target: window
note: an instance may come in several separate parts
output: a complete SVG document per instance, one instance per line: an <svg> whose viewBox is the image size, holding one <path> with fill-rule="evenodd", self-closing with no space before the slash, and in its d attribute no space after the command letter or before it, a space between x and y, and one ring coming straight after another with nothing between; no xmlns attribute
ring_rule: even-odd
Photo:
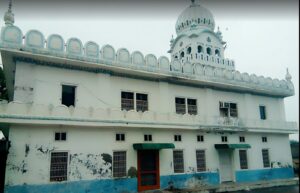
<svg viewBox="0 0 300 193"><path fill-rule="evenodd" d="M183 150L174 150L173 153L173 159L174 169L174 173L183 173L184 171L184 163L183 154Z"/></svg>
<svg viewBox="0 0 300 193"><path fill-rule="evenodd" d="M266 142L265 143L267 142L267 137L262 137L262 142Z"/></svg>
<svg viewBox="0 0 300 193"><path fill-rule="evenodd" d="M197 100L195 99L187 99L188 110L188 114L193 115L197 115Z"/></svg>
<svg viewBox="0 0 300 193"><path fill-rule="evenodd" d="M248 169L247 156L247 151L245 150L239 150L240 164L240 168L243 169Z"/></svg>
<svg viewBox="0 0 300 193"><path fill-rule="evenodd" d="M262 149L262 153L263 163L263 167L266 167L264 168L269 167L270 167L269 153L268 149Z"/></svg>
<svg viewBox="0 0 300 193"><path fill-rule="evenodd" d="M67 180L68 166L68 152L52 152L51 155L50 172L50 181L65 181Z"/></svg>
<svg viewBox="0 0 300 193"><path fill-rule="evenodd" d="M206 50L208 55L211 55L211 48L208 47Z"/></svg>
<svg viewBox="0 0 300 193"><path fill-rule="evenodd" d="M126 151L117 151L113 152L113 177L122 177L126 176Z"/></svg>
<svg viewBox="0 0 300 193"><path fill-rule="evenodd" d="M181 135L174 135L174 141L181 141Z"/></svg>
<svg viewBox="0 0 300 193"><path fill-rule="evenodd" d="M144 135L144 141L152 141L152 135L148 134Z"/></svg>
<svg viewBox="0 0 300 193"><path fill-rule="evenodd" d="M225 102L221 102L220 100L219 105L220 116L225 117L238 117L237 108L237 104L235 103Z"/></svg>
<svg viewBox="0 0 300 193"><path fill-rule="evenodd" d="M202 53L203 51L202 45L201 47L200 45L197 47L198 51L197 49L198 53Z"/></svg>
<svg viewBox="0 0 300 193"><path fill-rule="evenodd" d="M123 110L127 110L127 111L135 109L134 108L134 93L130 92L121 92L121 109Z"/></svg>
<svg viewBox="0 0 300 193"><path fill-rule="evenodd" d="M197 170L199 172L206 171L206 167L205 154L205 150L196 150L196 154Z"/></svg>
<svg viewBox="0 0 300 193"><path fill-rule="evenodd" d="M121 133L117 133L116 136L116 141L125 141L125 134Z"/></svg>
<svg viewBox="0 0 300 193"><path fill-rule="evenodd" d="M146 94L136 93L136 110L139 111L143 112L148 111L148 95Z"/></svg>
<svg viewBox="0 0 300 193"><path fill-rule="evenodd" d="M176 97L175 99L176 109L176 113L179 114L185 114L186 112L185 98L180 98Z"/></svg>
<svg viewBox="0 0 300 193"><path fill-rule="evenodd" d="M203 142L204 140L204 136L202 135L197 135L197 141L199 142Z"/></svg>
<svg viewBox="0 0 300 193"><path fill-rule="evenodd" d="M55 132L55 141L66 141L66 132Z"/></svg>
<svg viewBox="0 0 300 193"><path fill-rule="evenodd" d="M266 120L266 107L264 106L259 106L260 115L260 119L262 120Z"/></svg>
<svg viewBox="0 0 300 193"><path fill-rule="evenodd" d="M180 59L184 58L184 52L182 51L180 55Z"/></svg>
<svg viewBox="0 0 300 193"><path fill-rule="evenodd" d="M215 51L215 56L220 57L220 52L217 48Z"/></svg>
<svg viewBox="0 0 300 193"><path fill-rule="evenodd" d="M191 54L191 49L192 51L191 47L188 47L187 50L187 54Z"/></svg>
<svg viewBox="0 0 300 193"><path fill-rule="evenodd" d="M227 141L227 136L221 136L221 141L223 142L227 142L228 140Z"/></svg>
<svg viewBox="0 0 300 193"><path fill-rule="evenodd" d="M76 86L64 85L62 85L62 96L61 103L66 106L68 107L71 106L75 106L75 94Z"/></svg>
<svg viewBox="0 0 300 193"><path fill-rule="evenodd" d="M239 139L240 142L245 142L245 137L244 136L240 136Z"/></svg>

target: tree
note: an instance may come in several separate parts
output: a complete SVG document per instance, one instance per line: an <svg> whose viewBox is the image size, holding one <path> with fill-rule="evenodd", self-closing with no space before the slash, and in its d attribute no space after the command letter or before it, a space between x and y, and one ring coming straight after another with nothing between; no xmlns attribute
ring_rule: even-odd
<svg viewBox="0 0 300 193"><path fill-rule="evenodd" d="M4 100L8 100L8 95L6 86L6 82L2 67L0 67L0 101L1 99Z"/></svg>

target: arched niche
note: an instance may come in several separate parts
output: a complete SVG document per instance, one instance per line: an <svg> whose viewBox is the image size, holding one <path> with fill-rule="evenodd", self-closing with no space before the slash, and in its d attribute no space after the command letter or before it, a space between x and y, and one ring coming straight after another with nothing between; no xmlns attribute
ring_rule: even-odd
<svg viewBox="0 0 300 193"><path fill-rule="evenodd" d="M39 31L37 30L31 30L27 32L25 36L25 45L26 47L35 48L44 48L45 39L43 34Z"/></svg>
<svg viewBox="0 0 300 193"><path fill-rule="evenodd" d="M77 38L71 38L67 41L66 50L68 54L77 55L82 55L83 51L83 49L82 42Z"/></svg>
<svg viewBox="0 0 300 193"><path fill-rule="evenodd" d="M181 67L181 63L177 60L175 60L171 62L171 70L174 72L181 72L182 71Z"/></svg>
<svg viewBox="0 0 300 193"><path fill-rule="evenodd" d="M120 48L119 50L118 48L117 55L117 61L121 63L130 63L130 55L129 51L125 48Z"/></svg>
<svg viewBox="0 0 300 193"><path fill-rule="evenodd" d="M114 60L115 58L115 52L114 48L110 45L104 45L101 50L101 54L103 59L108 60Z"/></svg>
<svg viewBox="0 0 300 193"><path fill-rule="evenodd" d="M146 62L146 65L153 68L157 68L158 66L158 62L156 56L152 54L148 54L148 56L147 54L145 58Z"/></svg>
<svg viewBox="0 0 300 193"><path fill-rule="evenodd" d="M134 51L131 56L133 65L142 66L146 65L145 64L144 57L142 53L138 51Z"/></svg>
<svg viewBox="0 0 300 193"><path fill-rule="evenodd" d="M170 63L168 58L164 56L161 56L158 61L160 69L164 71L169 71L170 69Z"/></svg>
<svg viewBox="0 0 300 193"><path fill-rule="evenodd" d="M85 43L84 49L85 51L85 55L86 57L97 58L99 57L99 45L96 43L91 41L87 41L89 42Z"/></svg>
<svg viewBox="0 0 300 193"><path fill-rule="evenodd" d="M193 65L191 63L187 62L183 65L183 72L187 74L193 74Z"/></svg>
<svg viewBox="0 0 300 193"><path fill-rule="evenodd" d="M49 36L47 40L47 49L54 51L63 52L64 50L64 42L63 38L59 35L55 34L53 34Z"/></svg>
<svg viewBox="0 0 300 193"><path fill-rule="evenodd" d="M1 42L4 43L11 44L19 46L23 45L22 44L22 39L23 35L21 30L18 27L14 26L6 26L2 28L1 33Z"/></svg>

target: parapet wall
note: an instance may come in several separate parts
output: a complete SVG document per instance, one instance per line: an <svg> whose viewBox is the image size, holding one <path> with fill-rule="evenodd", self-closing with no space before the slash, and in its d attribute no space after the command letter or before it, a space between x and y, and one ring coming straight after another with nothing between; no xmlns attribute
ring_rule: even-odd
<svg viewBox="0 0 300 193"><path fill-rule="evenodd" d="M131 53L125 48L121 48L116 51L111 45L105 45L101 47L95 42L89 41L84 44L77 38L70 38L65 42L63 38L60 35L56 34L49 35L47 39L45 37L42 33L36 30L30 30L24 36L22 32L17 26L7 25L1 29L0 48L4 48L15 49L28 52L53 56L58 57L109 65L118 66L146 71L172 75L182 77L187 77L193 79L198 79L226 83L235 84L239 86L256 89L263 90L273 91L277 93L281 93L285 96L290 96L294 94L294 86L290 80L286 80L272 79L268 77L258 76L254 74L242 73L238 71L225 69L212 66L205 65L205 61L216 61L218 65L222 64L235 66L233 62L228 60L221 61L214 58L209 58L202 56L204 62L194 63L187 62L183 63L178 60L169 61L168 57L162 56L158 58L152 54L148 54L145 56L139 51L135 51Z"/></svg>

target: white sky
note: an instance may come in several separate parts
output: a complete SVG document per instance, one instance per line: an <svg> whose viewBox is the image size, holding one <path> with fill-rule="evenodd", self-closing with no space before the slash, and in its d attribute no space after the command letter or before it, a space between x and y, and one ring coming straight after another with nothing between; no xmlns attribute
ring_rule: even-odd
<svg viewBox="0 0 300 193"><path fill-rule="evenodd" d="M287 67L291 75L295 88L295 96L285 98L286 116L287 121L295 121L299 123L299 37L299 21L297 12L288 17L272 17L262 14L258 17L240 17L231 13L230 17L224 17L224 13L218 13L218 8L203 5L211 10L215 18L216 26L220 26L220 28L223 33L223 39L228 45L225 51L225 57L235 60L236 70L242 72L246 72L273 78L284 79ZM175 25L177 18L181 12L189 3L187 2L182 8L176 9L166 16L158 17L141 17L132 13L131 17L110 17L110 15L98 17L93 16L89 17L87 11L84 18L76 17L68 17L61 19L46 17L40 17L32 11L29 16L24 13L18 14L18 7L14 12L16 16L15 23L24 33L30 29L36 29L42 32L46 37L53 33L62 35L65 41L71 37L77 37L84 43L90 40L97 42L101 46L105 44L110 44L117 50L118 48L125 47L131 52L139 50L145 55L149 53L153 53L158 57L162 55L168 56L169 42L172 34L176 35L175 30ZM6 8L0 5L0 14L3 15ZM298 134L291 135L291 139L298 139Z"/></svg>

